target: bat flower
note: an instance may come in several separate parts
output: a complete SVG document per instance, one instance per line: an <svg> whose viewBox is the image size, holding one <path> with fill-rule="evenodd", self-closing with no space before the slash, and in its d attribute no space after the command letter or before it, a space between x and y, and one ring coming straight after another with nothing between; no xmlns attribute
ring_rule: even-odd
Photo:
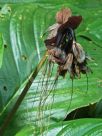
<svg viewBox="0 0 102 136"><path fill-rule="evenodd" d="M47 33L48 31L48 35L46 40L44 41L49 54L49 61L53 62L58 64L58 71L59 75L63 76L64 77L67 71L70 73L70 77L73 78L77 76L79 78L81 73L85 74L90 71L90 70L87 65L87 61L88 57L85 52L81 45L80 44L76 42L75 32L74 31L80 24L82 20L82 16L72 16L71 10L68 8L64 8L57 12L56 17L56 23L48 28L46 32Z"/></svg>
<svg viewBox="0 0 102 136"><path fill-rule="evenodd" d="M67 9L66 7L65 9L61 9L61 10L57 12L56 17L56 23L48 28L45 33L48 33L48 36L46 40L44 41L47 48L47 49L51 49L55 47L56 46L56 42L57 38L58 30L61 31L62 29L62 31L67 28L70 27L74 30L75 29L78 27L82 20L82 16L72 16L71 10L69 8Z"/></svg>

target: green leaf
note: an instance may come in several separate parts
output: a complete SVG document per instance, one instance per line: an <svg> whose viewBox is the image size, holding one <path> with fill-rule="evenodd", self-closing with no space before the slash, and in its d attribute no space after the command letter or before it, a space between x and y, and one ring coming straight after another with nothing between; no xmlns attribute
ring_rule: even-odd
<svg viewBox="0 0 102 136"><path fill-rule="evenodd" d="M62 136L63 135L67 136L68 135L73 136L77 135L75 136L87 136L85 135L89 136L93 136L96 135L101 136L102 132L102 120L100 119L79 119L81 120L76 120L68 122L65 122L62 129L61 128L61 123L57 128L57 124L56 126L53 127L55 128L51 128L47 134L49 135L47 136L52 135L53 135L54 131L56 134L54 135L58 136ZM54 130L56 127L56 131Z"/></svg>
<svg viewBox="0 0 102 136"><path fill-rule="evenodd" d="M32 71L36 66L40 60L42 55L42 51L41 51L44 47L44 45L42 49L39 49L39 45L41 46L38 40L36 40L37 34L36 22L34 20L34 12L37 6L35 4L35 7L30 5L28 6L22 6L4 5L1 12L2 16L0 20L0 32L1 32L3 36L5 48L3 58L2 66L0 70L1 85L0 92L1 101L0 104L0 111L2 112L5 107L9 102L20 87L27 78L32 72ZM38 39L40 39L40 36L38 36ZM39 61L34 61L37 60ZM29 15L29 19L28 17Z"/></svg>
<svg viewBox="0 0 102 136"><path fill-rule="evenodd" d="M62 124L63 123L58 123L55 125L50 125L48 129L48 131L43 132L43 135L52 136L50 135L62 136L62 135L66 136L70 135L71 136L101 136L102 132L102 119L91 119L85 118L87 119L82 119L70 121L69 122L67 121ZM28 133L28 136L31 136L33 131L33 135L34 133L34 128L30 126L29 127L25 127L15 135L18 136L22 136L20 135L27 136Z"/></svg>

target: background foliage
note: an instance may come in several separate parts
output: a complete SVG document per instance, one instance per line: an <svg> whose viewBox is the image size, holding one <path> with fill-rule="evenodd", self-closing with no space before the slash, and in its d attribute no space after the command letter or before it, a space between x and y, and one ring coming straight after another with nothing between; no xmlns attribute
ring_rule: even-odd
<svg viewBox="0 0 102 136"><path fill-rule="evenodd" d="M101 123L102 120L97 118L102 116L101 100L102 96L102 75L101 71L102 63L102 56L101 58L102 50L102 10L101 6L102 4L102 0L76 0L55 0L57 1L49 0L14 0L1 0L0 3L1 10L0 11L0 124L2 124L4 119L13 106L17 98L20 94L24 85L25 85L28 78L38 63L41 59L46 49L43 42L42 35L47 28L55 22L55 18L54 17L57 11L63 7L68 7L72 9L73 15L83 15L83 21L79 28L77 29L76 33L77 37L77 41L82 44L88 55L90 55L93 59L89 64L94 74L88 74L88 92L87 89L87 80L86 76L82 75L81 79L74 79L74 89L71 101L72 87L72 83L67 74L65 79L60 78L57 85L56 90L52 91L46 102L44 107L41 108L44 110L43 121L43 125L40 118L36 117L37 114L41 91L43 90L39 87L37 90L37 85L41 86L42 82L38 80L42 77L42 73L39 74L29 90L29 91L15 116L9 126L7 130L5 130L5 136L9 135L10 136L16 135L19 136L29 136L34 134L38 135L44 131L44 135L65 135L69 134L73 136L76 134L81 136L82 135L101 135L102 124ZM71 115L73 111L79 110L83 107L88 107L87 119L71 120L70 122L66 121L65 123L63 120L63 128L61 120L65 119L67 114ZM54 74L50 80L52 82L54 78ZM40 119L40 127L37 126ZM90 120L89 117L95 118ZM80 113L83 115L83 112Z"/></svg>

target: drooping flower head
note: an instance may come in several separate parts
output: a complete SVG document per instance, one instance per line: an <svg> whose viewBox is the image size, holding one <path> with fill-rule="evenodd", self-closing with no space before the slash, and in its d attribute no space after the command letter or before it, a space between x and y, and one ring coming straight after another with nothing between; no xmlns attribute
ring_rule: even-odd
<svg viewBox="0 0 102 136"><path fill-rule="evenodd" d="M74 76L80 77L80 73L86 74L89 70L89 69L87 66L87 57L85 52L80 44L76 42L75 31L75 30L80 24L82 20L82 16L73 16L71 10L68 8L64 8L62 9L56 13L56 22L55 24L51 26L47 29L48 35L45 41L44 41L50 57L49 61L53 62L58 64L58 71L59 75L63 76L64 77L67 71L70 73L70 77L72 78L76 77Z"/></svg>

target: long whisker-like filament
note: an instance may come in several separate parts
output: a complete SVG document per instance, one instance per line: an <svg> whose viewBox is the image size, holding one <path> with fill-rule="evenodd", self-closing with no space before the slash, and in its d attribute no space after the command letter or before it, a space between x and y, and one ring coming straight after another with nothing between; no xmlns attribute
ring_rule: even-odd
<svg viewBox="0 0 102 136"><path fill-rule="evenodd" d="M38 118L40 118L40 120L43 120L44 114L44 107L47 107L46 104L45 104L48 97L52 91L53 89L51 86L51 84L54 84L52 83L51 82L51 78L54 65L52 62L47 61L46 68L46 70L44 71L47 71L43 73L45 73L43 77L41 91L42 89L40 96L40 100L38 108ZM42 130L44 126L44 124L42 123L40 123L41 128L40 132L41 130L41 133L44 131ZM45 79L46 77L46 81Z"/></svg>
<svg viewBox="0 0 102 136"><path fill-rule="evenodd" d="M86 72L87 84L87 91L88 91L88 76ZM87 92L86 92L86 93L87 93Z"/></svg>
<svg viewBox="0 0 102 136"><path fill-rule="evenodd" d="M71 94L69 106L68 105L67 112L65 118L66 119L67 118L67 114L68 114L71 104L73 95L73 78L72 80L72 85Z"/></svg>

